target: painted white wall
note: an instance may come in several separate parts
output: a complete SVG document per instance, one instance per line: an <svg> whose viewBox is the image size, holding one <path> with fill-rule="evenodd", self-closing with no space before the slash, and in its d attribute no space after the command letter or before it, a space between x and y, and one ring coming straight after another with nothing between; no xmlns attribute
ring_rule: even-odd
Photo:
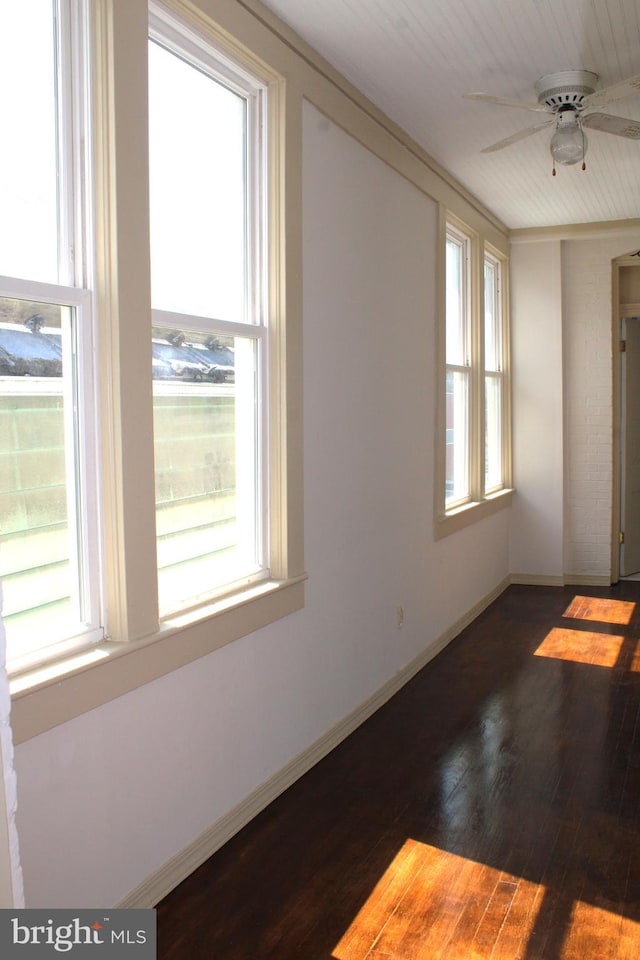
<svg viewBox="0 0 640 960"><path fill-rule="evenodd" d="M573 575L609 577L611 569L612 507L612 447L613 425L612 374L612 260L636 249L640 244L640 229L624 228L602 238L563 241L562 256L565 344L565 372L567 389L566 450L567 491L565 513L566 547L566 570Z"/></svg>
<svg viewBox="0 0 640 960"><path fill-rule="evenodd" d="M564 414L563 391L561 240L545 242L520 242L512 245L510 286L512 326L514 495L510 542L510 571L518 578L537 578L561 581L564 572L563 555L563 420Z"/></svg>
<svg viewBox="0 0 640 960"><path fill-rule="evenodd" d="M612 379L612 260L639 248L640 232L634 224L623 224L566 239L518 240L512 246L511 267L514 391L514 477L516 492L512 513L510 568L512 575L551 578L563 576L573 582L608 581L611 575L612 461L613 414Z"/></svg>
<svg viewBox="0 0 640 960"><path fill-rule="evenodd" d="M309 574L306 609L17 747L20 836L28 906L113 905L366 699L501 582L508 572L508 509L436 544L433 537L435 278L436 206L311 106L304 107L304 337L305 511L306 564ZM396 605L405 607L405 626L396 629Z"/></svg>

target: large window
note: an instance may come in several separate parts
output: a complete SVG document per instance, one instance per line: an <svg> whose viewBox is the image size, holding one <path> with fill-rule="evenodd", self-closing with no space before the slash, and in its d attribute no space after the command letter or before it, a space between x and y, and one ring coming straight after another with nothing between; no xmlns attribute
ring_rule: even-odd
<svg viewBox="0 0 640 960"><path fill-rule="evenodd" d="M89 0L23 0L0 5L0 84L12 95L0 97L0 115L6 143L0 153L0 562L14 717L27 736L74 716L301 608L304 603L302 533L300 384L301 246L300 189L301 127L284 121L291 115L283 78L241 40L183 0L94 3ZM238 33L247 30L243 15L237 16Z"/></svg>
<svg viewBox="0 0 640 960"><path fill-rule="evenodd" d="M0 6L0 119L5 136L0 156L0 572L2 580L9 666L14 668L102 637L96 490L96 429L92 390L93 366L90 258L87 254L86 148L90 131L84 117L87 91L84 57L84 4L70 0L27 0Z"/></svg>
<svg viewBox="0 0 640 960"><path fill-rule="evenodd" d="M504 442L505 392L505 338L502 287L502 262L496 257L485 251L484 260L484 411L485 418L484 441L484 493L489 494L502 488L504 484L505 468Z"/></svg>
<svg viewBox="0 0 640 960"><path fill-rule="evenodd" d="M446 239L446 478L446 506L467 501L470 494L470 405L472 394L472 342L470 288L470 239L460 232L449 228Z"/></svg>
<svg viewBox="0 0 640 960"><path fill-rule="evenodd" d="M154 309L154 418L160 615L164 615L268 575L266 419L267 392L264 223L265 219L265 87L259 81L220 59L215 52L166 22L155 21L149 51L151 251L152 305Z"/></svg>
<svg viewBox="0 0 640 960"><path fill-rule="evenodd" d="M444 431L444 451L438 497L437 513L440 530L455 529L476 514L473 508L494 504L509 487L509 400L507 319L504 257L461 223L451 219L444 230L445 263L444 332L444 398L439 431Z"/></svg>

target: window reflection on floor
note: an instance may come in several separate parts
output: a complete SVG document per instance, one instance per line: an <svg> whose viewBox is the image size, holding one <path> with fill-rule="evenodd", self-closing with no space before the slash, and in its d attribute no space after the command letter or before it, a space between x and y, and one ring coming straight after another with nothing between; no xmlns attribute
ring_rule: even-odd
<svg viewBox="0 0 640 960"><path fill-rule="evenodd" d="M626 947L637 943L640 924L602 907L565 897L562 892L417 841L409 839L405 843L332 953L333 960L381 960L392 957L398 960L462 960L490 958L538 957L538 943L552 950L549 960L578 957L623 956ZM551 911L554 915L554 943L549 943L547 922ZM623 952L611 954L612 943ZM564 923L558 923L558 912L564 913Z"/></svg>
<svg viewBox="0 0 640 960"><path fill-rule="evenodd" d="M636 604L632 602L592 597L576 596L564 613L563 617L583 620L614 624L629 624L634 612Z"/></svg>
<svg viewBox="0 0 640 960"><path fill-rule="evenodd" d="M604 667L613 668L616 664L620 655L624 641L623 636L559 628L553 628L547 635L535 652L536 656L558 659Z"/></svg>

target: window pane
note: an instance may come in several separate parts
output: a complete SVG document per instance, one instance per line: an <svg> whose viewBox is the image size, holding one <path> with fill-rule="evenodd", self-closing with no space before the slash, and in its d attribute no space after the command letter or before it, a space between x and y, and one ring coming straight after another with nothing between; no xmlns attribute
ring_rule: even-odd
<svg viewBox="0 0 640 960"><path fill-rule="evenodd" d="M257 518L261 515L259 498L258 425L256 394L257 344L253 340L156 329L153 344L154 386L154 419L159 588L161 614L198 602L237 582L255 577L262 568L262 534Z"/></svg>
<svg viewBox="0 0 640 960"><path fill-rule="evenodd" d="M4 142L0 155L0 274L10 276L47 282L58 282L57 171L56 91L54 53L54 5L52 0L20 0L12 3L0 3L0 123Z"/></svg>
<svg viewBox="0 0 640 960"><path fill-rule="evenodd" d="M152 305L156 309L238 322L248 321L246 296L247 250L245 197L246 193L246 100L153 41L149 46L150 174Z"/></svg>
<svg viewBox="0 0 640 960"><path fill-rule="evenodd" d="M501 430L501 377L489 375L485 377L485 491L490 491L503 485L502 469Z"/></svg>
<svg viewBox="0 0 640 960"><path fill-rule="evenodd" d="M485 335L485 369L489 371L499 371L501 367L500 318L498 293L499 263L486 259L484 265L484 313Z"/></svg>
<svg viewBox="0 0 640 960"><path fill-rule="evenodd" d="M445 481L446 505L469 498L469 452L468 435L469 377L466 372L448 371L446 378L446 412Z"/></svg>
<svg viewBox="0 0 640 960"><path fill-rule="evenodd" d="M467 351L467 328L468 327L466 297L465 270L465 244L447 236L446 250L446 363L464 365L468 362Z"/></svg>
<svg viewBox="0 0 640 960"><path fill-rule="evenodd" d="M76 444L73 417L73 372L70 365L73 309L44 303L0 298L0 573L4 594L4 617L8 646L8 658L12 660L81 631L79 552L75 513L76 493L74 458Z"/></svg>

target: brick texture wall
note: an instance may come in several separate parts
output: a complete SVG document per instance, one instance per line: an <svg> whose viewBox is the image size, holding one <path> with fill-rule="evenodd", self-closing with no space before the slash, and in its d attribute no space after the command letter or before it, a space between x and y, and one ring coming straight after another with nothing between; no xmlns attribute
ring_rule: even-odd
<svg viewBox="0 0 640 960"><path fill-rule="evenodd" d="M611 572L613 399L612 394L612 260L635 249L640 242L640 230L635 238L627 230L618 237L609 236L603 239L567 240L562 245L563 321L565 392L565 511L564 564L565 574L571 577L608 577Z"/></svg>

